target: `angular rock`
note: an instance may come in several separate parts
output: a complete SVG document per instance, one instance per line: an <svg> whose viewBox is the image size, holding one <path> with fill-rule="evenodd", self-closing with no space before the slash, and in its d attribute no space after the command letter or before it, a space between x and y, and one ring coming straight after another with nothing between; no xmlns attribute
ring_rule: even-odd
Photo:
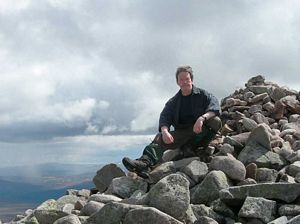
<svg viewBox="0 0 300 224"><path fill-rule="evenodd" d="M283 217L280 217L268 223L269 224L285 224L289 221L288 220L286 216L281 216Z"/></svg>
<svg viewBox="0 0 300 224"><path fill-rule="evenodd" d="M211 207L217 214L222 215L225 219L229 217L235 219L236 217L235 213L233 212L231 208L230 208L224 203L219 199L216 200L212 202Z"/></svg>
<svg viewBox="0 0 300 224"><path fill-rule="evenodd" d="M122 200L121 198L114 195L107 194L103 194L97 193L98 194L94 194L89 197L88 201L94 201L98 202L105 203L105 204L109 202L118 202Z"/></svg>
<svg viewBox="0 0 300 224"><path fill-rule="evenodd" d="M81 224L80 220L79 219L76 215L71 215L73 214L66 216L59 219L54 222L54 224Z"/></svg>
<svg viewBox="0 0 300 224"><path fill-rule="evenodd" d="M263 167L267 168L274 169L278 170L287 165L287 162L283 157L276 153L269 151L267 152L256 159L255 162L256 163L258 167Z"/></svg>
<svg viewBox="0 0 300 224"><path fill-rule="evenodd" d="M123 222L124 218L126 215L131 209L142 208L142 206L140 205L132 205L116 202L109 202L100 210L92 215L87 219L88 223L97 223L114 224L118 224Z"/></svg>
<svg viewBox="0 0 300 224"><path fill-rule="evenodd" d="M84 200L79 199L75 204L74 207L74 209L79 210L81 210L87 202Z"/></svg>
<svg viewBox="0 0 300 224"><path fill-rule="evenodd" d="M291 176L295 177L297 174L298 173L300 173L300 161L295 161L295 162L291 164L288 166L286 171L288 175L289 174Z"/></svg>
<svg viewBox="0 0 300 224"><path fill-rule="evenodd" d="M211 218L204 216L200 216L194 224L217 224L219 223L215 220Z"/></svg>
<svg viewBox="0 0 300 224"><path fill-rule="evenodd" d="M251 131L255 129L258 125L255 121L249 118L246 118L246 117L242 119L243 126L244 126L246 130L251 132Z"/></svg>
<svg viewBox="0 0 300 224"><path fill-rule="evenodd" d="M226 143L235 147L236 148L240 149L244 147L245 146L233 137L235 136L226 136L224 139L224 143Z"/></svg>
<svg viewBox="0 0 300 224"><path fill-rule="evenodd" d="M176 174L172 174L167 176L162 179L151 188L147 196L149 206L154 207L165 213L166 213L179 220L183 219L184 216L189 206L190 202L189 183L187 179L180 175Z"/></svg>
<svg viewBox="0 0 300 224"><path fill-rule="evenodd" d="M222 155L227 155L229 152L229 154L233 154L234 152L234 147L231 145L226 143L220 146L222 147L219 148L219 152L220 151Z"/></svg>
<svg viewBox="0 0 300 224"><path fill-rule="evenodd" d="M225 220L226 219L222 216L216 213L212 208L208 207L203 204L199 204L201 205L191 205L193 211L198 221L200 217L205 216L211 218L215 220L219 223L223 223Z"/></svg>
<svg viewBox="0 0 300 224"><path fill-rule="evenodd" d="M156 183L161 179L166 176L168 176L168 175L176 172L176 168L174 163L173 161L169 161L162 164L157 167L149 173L149 181L152 183Z"/></svg>
<svg viewBox="0 0 300 224"><path fill-rule="evenodd" d="M276 181L278 173L278 171L273 169L263 168L258 168L257 170L256 177L256 181L259 183L264 183L269 182L271 183Z"/></svg>
<svg viewBox="0 0 300 224"><path fill-rule="evenodd" d="M300 215L300 205L292 204L284 204L286 205L281 205L278 209L278 214L282 216L295 216Z"/></svg>
<svg viewBox="0 0 300 224"><path fill-rule="evenodd" d="M80 214L81 215L86 216L90 216L94 213L97 212L102 208L103 208L105 204L103 203L98 202L94 201L90 201L81 209Z"/></svg>
<svg viewBox="0 0 300 224"><path fill-rule="evenodd" d="M193 192L191 196L191 202L194 204L204 204L208 205L213 201L219 198L219 191L222 189L228 188L230 186L230 182L226 175L221 171L212 171L208 173L208 174L201 183L201 184L195 186Z"/></svg>
<svg viewBox="0 0 300 224"><path fill-rule="evenodd" d="M260 219L261 220L265 223L267 223L273 220L274 220L274 216L276 213L276 201L269 200L259 197L249 197L251 196L247 197L242 207L238 213L239 217L252 218Z"/></svg>
<svg viewBox="0 0 300 224"><path fill-rule="evenodd" d="M274 107L273 111L272 112L272 117L277 120L281 119L283 118L286 111L286 107L284 103L280 101L276 101Z"/></svg>
<svg viewBox="0 0 300 224"><path fill-rule="evenodd" d="M176 158L183 155L181 155L182 153L182 151L178 148L179 149L167 150L165 151L162 157L162 160L165 162L172 161Z"/></svg>
<svg viewBox="0 0 300 224"><path fill-rule="evenodd" d="M178 174L182 176L188 180L189 182L189 188L195 187L194 186L198 183L194 181L196 180L194 180L189 176L183 172L179 172L181 171L175 173Z"/></svg>
<svg viewBox="0 0 300 224"><path fill-rule="evenodd" d="M70 204L75 205L75 204L78 200L79 198L77 196L71 195L66 195L64 196L63 196L58 199L57 200L57 205L58 209L62 210L61 209L65 206L63 205Z"/></svg>
<svg viewBox="0 0 300 224"><path fill-rule="evenodd" d="M270 86L254 85L252 86L250 86L248 87L250 91L251 91L256 94L267 93L269 92L271 88Z"/></svg>
<svg viewBox="0 0 300 224"><path fill-rule="evenodd" d="M123 224L151 224L155 223L168 224L183 224L183 223L164 213L155 208L148 207L150 208L139 208L130 210L126 215Z"/></svg>
<svg viewBox="0 0 300 224"><path fill-rule="evenodd" d="M256 103L260 101L263 101L263 99L269 96L268 93L264 93L256 95L250 100L250 103Z"/></svg>
<svg viewBox="0 0 300 224"><path fill-rule="evenodd" d="M266 199L275 200L281 200L290 203L294 201L300 194L300 184L296 183L292 184L288 183L259 183L261 184L252 185L236 186L227 188L220 191L220 199L224 202L228 204L239 204L245 200L247 196L256 197L262 197ZM289 192L288 194L285 192Z"/></svg>
<svg viewBox="0 0 300 224"><path fill-rule="evenodd" d="M261 75L257 75L257 76L252 77L247 81L246 86L249 87L255 85L263 85L265 81L265 77Z"/></svg>
<svg viewBox="0 0 300 224"><path fill-rule="evenodd" d="M188 208L182 221L183 223L190 224L188 223L194 224L194 223L197 219L192 209L191 204L190 204Z"/></svg>
<svg viewBox="0 0 300 224"><path fill-rule="evenodd" d="M243 163L238 160L237 160L232 156L215 156L211 161L209 165L209 169L212 170L220 170L224 172L230 179L235 180L241 181L245 179L246 173L246 169Z"/></svg>
<svg viewBox="0 0 300 224"><path fill-rule="evenodd" d="M61 209L61 211L66 212L64 213L72 214L72 212L75 208L75 205L73 204L65 204Z"/></svg>
<svg viewBox="0 0 300 224"><path fill-rule="evenodd" d="M91 193L91 191L86 189L82 189L78 191L77 194L78 197L82 197L86 198L86 199L90 197Z"/></svg>
<svg viewBox="0 0 300 224"><path fill-rule="evenodd" d="M255 104L251 106L248 111L249 111L249 113L253 115L253 114L257 113L261 113L262 111L262 105L256 104Z"/></svg>
<svg viewBox="0 0 300 224"><path fill-rule="evenodd" d="M145 192L147 191L148 185L144 180L140 179L134 179L130 177L126 176L121 176L123 177L118 177L113 179L107 191L105 191L109 194L114 194L119 196L123 198L128 198L137 190L142 190Z"/></svg>
<svg viewBox="0 0 300 224"><path fill-rule="evenodd" d="M182 170L185 167L192 162L192 161L197 160L199 161L199 157L188 157L190 158L185 158L181 160L174 161L174 163L176 171Z"/></svg>
<svg viewBox="0 0 300 224"><path fill-rule="evenodd" d="M51 210L53 209L48 210L40 209L36 209L34 212L34 216L35 216L38 222L38 223L47 224L52 224L57 220L61 218L69 215L69 214L59 210Z"/></svg>
<svg viewBox="0 0 300 224"><path fill-rule="evenodd" d="M300 222L300 215L296 216L291 219L286 223L288 224L299 224Z"/></svg>
<svg viewBox="0 0 300 224"><path fill-rule="evenodd" d="M195 160L193 161L181 170L184 173L194 180L197 184L198 183L203 180L205 176L208 172L208 168L206 164L207 163L201 162L199 160Z"/></svg>
<svg viewBox="0 0 300 224"><path fill-rule="evenodd" d="M255 180L251 178L248 178L244 180L237 183L237 186L249 185L253 184L257 184L257 182Z"/></svg>
<svg viewBox="0 0 300 224"><path fill-rule="evenodd" d="M257 165L255 163L251 163L247 165L246 168L246 178L251 178L255 180L256 179Z"/></svg>
<svg viewBox="0 0 300 224"><path fill-rule="evenodd" d="M238 157L238 159L246 165L254 161L266 153L271 150L271 144L268 129L262 124L260 124L259 126L252 131L246 143L245 147L241 152Z"/></svg>
<svg viewBox="0 0 300 224"><path fill-rule="evenodd" d="M125 175L124 171L115 164L111 163L111 164L106 165L99 170L98 170L96 175L94 176L93 181L96 187L99 191L101 193L107 190L111 182L114 178L119 177L125 176Z"/></svg>
<svg viewBox="0 0 300 224"><path fill-rule="evenodd" d="M263 106L263 109L267 110L268 112L272 112L273 111L275 107L274 103L270 102L267 102L269 103L265 103Z"/></svg>

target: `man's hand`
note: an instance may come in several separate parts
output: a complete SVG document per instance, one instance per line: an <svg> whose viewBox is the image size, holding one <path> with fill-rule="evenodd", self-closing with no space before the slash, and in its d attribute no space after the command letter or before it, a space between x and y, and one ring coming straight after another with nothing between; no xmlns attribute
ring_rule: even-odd
<svg viewBox="0 0 300 224"><path fill-rule="evenodd" d="M195 123L193 127L193 129L194 133L198 134L201 133L204 121L205 121L205 118L202 116L200 116Z"/></svg>
<svg viewBox="0 0 300 224"><path fill-rule="evenodd" d="M174 139L172 135L169 133L168 128L164 128L163 126L162 131L162 137L163 141L165 144L169 144L174 143Z"/></svg>

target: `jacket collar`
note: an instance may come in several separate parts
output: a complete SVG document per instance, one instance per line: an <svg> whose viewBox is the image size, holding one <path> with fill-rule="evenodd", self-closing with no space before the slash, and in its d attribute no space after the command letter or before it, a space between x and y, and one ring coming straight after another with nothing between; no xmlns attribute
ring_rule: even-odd
<svg viewBox="0 0 300 224"><path fill-rule="evenodd" d="M201 92L199 88L193 85L192 87L192 91L191 95L198 94L202 93ZM179 90L177 94L177 95L181 95L181 90Z"/></svg>

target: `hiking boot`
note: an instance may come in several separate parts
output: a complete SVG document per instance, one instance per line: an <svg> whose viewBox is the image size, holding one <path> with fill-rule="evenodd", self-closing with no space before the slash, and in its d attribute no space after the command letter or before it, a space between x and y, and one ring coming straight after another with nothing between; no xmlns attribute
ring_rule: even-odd
<svg viewBox="0 0 300 224"><path fill-rule="evenodd" d="M122 161L123 164L126 168L129 171L137 173L138 175L144 178L147 178L148 176L148 174L147 174L150 170L150 161L142 157L139 159L137 159L133 160L127 157L124 157Z"/></svg>

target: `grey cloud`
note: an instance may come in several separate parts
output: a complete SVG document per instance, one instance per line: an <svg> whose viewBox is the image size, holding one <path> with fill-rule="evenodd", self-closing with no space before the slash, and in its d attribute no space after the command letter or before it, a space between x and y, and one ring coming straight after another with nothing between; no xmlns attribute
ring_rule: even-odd
<svg viewBox="0 0 300 224"><path fill-rule="evenodd" d="M299 34L298 27L300 20L298 13L299 5L278 1L194 1L184 2L179 0L158 2L140 1L133 3L129 1L76 1L71 3L63 2L31 0L27 8L7 14L0 13L0 61L4 66L0 77L2 81L0 107L4 108L0 113L0 121L4 122L8 116L11 120L0 128L0 138L4 141L18 139L49 139L59 136L74 136L82 134L142 134L156 131L157 119L165 101L178 91L174 76L176 67L180 64L191 64L195 72L195 84L217 94L219 99L231 93L234 89L242 86L252 75L263 74L268 80L299 89L299 45ZM92 98L96 105L91 107L86 116L82 115L80 119L70 119L67 124L62 122L62 115L55 110L57 104L62 108L68 108L72 103ZM108 102L109 107L104 108L97 107L97 103L102 101ZM45 67L37 74L33 74L36 67ZM42 86L48 91L38 90Z"/></svg>

